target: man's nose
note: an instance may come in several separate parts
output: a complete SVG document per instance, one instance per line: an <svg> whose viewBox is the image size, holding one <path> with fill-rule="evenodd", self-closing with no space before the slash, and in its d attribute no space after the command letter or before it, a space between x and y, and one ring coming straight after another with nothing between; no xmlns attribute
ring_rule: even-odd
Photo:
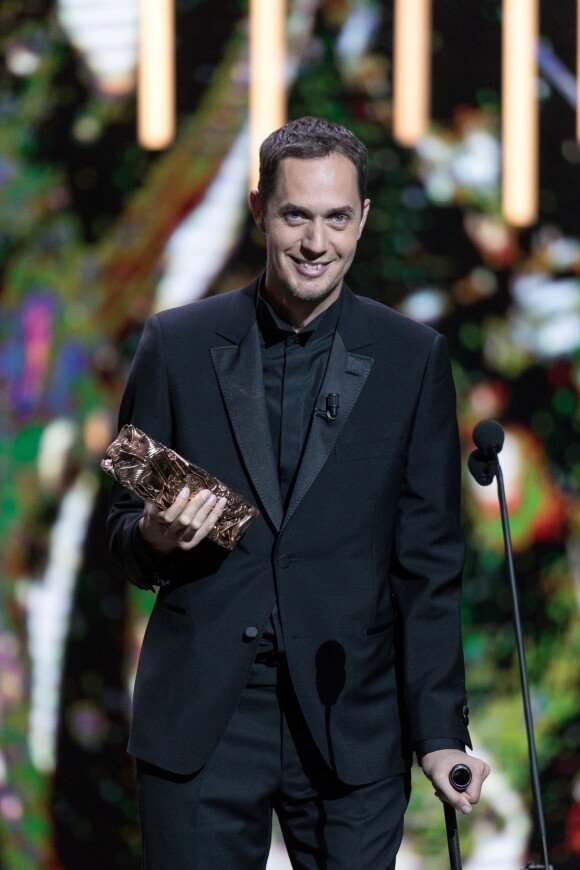
<svg viewBox="0 0 580 870"><path fill-rule="evenodd" d="M305 232L302 238L302 248L312 254L321 254L327 249L326 228L324 220L310 220L306 225Z"/></svg>

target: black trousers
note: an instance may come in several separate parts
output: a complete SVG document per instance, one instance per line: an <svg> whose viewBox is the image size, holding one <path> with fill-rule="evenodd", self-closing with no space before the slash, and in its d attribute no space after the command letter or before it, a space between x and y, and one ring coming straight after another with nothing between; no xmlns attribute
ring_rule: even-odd
<svg viewBox="0 0 580 870"><path fill-rule="evenodd" d="M139 761L137 768L145 870L260 870L266 866L272 832L272 809L276 812L293 868L304 870L393 870L403 831L403 818L409 798L409 778L403 775L356 787L342 784L324 762L310 736L288 678L281 667L278 686L248 685L218 746L204 768L189 777L176 775Z"/></svg>

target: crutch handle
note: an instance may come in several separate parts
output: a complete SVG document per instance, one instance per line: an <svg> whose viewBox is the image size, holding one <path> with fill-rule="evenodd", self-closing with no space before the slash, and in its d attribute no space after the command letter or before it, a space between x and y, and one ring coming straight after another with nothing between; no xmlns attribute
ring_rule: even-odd
<svg viewBox="0 0 580 870"><path fill-rule="evenodd" d="M449 775L449 780L454 789L461 792L468 788L472 781L472 774L471 769L466 765L461 763L453 766Z"/></svg>
<svg viewBox="0 0 580 870"><path fill-rule="evenodd" d="M451 870L462 870L462 865L456 814L455 809L450 804L444 803L445 822L450 863ZM449 780L454 789L460 792L466 790L469 786L472 780L472 776L471 769L466 765L461 763L453 766L449 774Z"/></svg>

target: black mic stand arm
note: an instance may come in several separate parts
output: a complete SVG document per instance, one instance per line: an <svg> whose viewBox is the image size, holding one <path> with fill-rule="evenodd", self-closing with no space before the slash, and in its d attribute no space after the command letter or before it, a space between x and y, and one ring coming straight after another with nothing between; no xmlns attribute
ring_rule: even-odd
<svg viewBox="0 0 580 870"><path fill-rule="evenodd" d="M541 847L543 863L529 862L524 870L553 870L549 860L546 831L538 768L537 756L534 735L533 718L530 699L521 621L510 531L508 513L502 469L496 454L493 466L497 479L497 486L505 548L505 554L508 570L513 606L514 627L518 658L530 767L532 790L535 804L541 842Z"/></svg>

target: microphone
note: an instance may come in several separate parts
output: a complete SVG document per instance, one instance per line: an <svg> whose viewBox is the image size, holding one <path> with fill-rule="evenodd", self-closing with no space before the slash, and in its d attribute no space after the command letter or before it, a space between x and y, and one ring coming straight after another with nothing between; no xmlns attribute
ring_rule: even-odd
<svg viewBox="0 0 580 870"><path fill-rule="evenodd" d="M468 469L478 484L485 486L490 485L498 471L498 462L497 455L502 450L505 438L504 430L497 421L489 419L478 422L473 431L473 440L477 448L468 456Z"/></svg>
<svg viewBox="0 0 580 870"><path fill-rule="evenodd" d="M329 420L334 420L337 418L339 406L339 393L329 393L326 398L326 415Z"/></svg>
<svg viewBox="0 0 580 870"><path fill-rule="evenodd" d="M545 823L534 734L533 715L529 693L523 637L508 513L502 469L498 457L504 443L504 433L500 424L493 420L479 421L473 431L473 438L476 448L469 456L468 467L475 480L482 485L488 485L496 476L505 552L505 556L512 598L514 629L519 665L523 707L527 738L531 783L539 831L543 863L527 863L525 870L553 870L549 858ZM452 786L458 790L458 783L452 779ZM450 857L452 852L450 844Z"/></svg>
<svg viewBox="0 0 580 870"><path fill-rule="evenodd" d="M478 484L482 486L487 486L492 483L496 472L496 465L495 460L487 459L484 454L480 449L476 449L468 456L468 469Z"/></svg>
<svg viewBox="0 0 580 870"><path fill-rule="evenodd" d="M476 424L473 431L473 440L476 446L481 452L486 459L495 459L503 447L505 436L504 432L500 424L494 420L483 420Z"/></svg>
<svg viewBox="0 0 580 870"><path fill-rule="evenodd" d="M323 417L330 422L333 422L337 419L339 407L339 393L329 393L326 397L326 406L325 410L319 409L315 409L314 414L317 416Z"/></svg>

